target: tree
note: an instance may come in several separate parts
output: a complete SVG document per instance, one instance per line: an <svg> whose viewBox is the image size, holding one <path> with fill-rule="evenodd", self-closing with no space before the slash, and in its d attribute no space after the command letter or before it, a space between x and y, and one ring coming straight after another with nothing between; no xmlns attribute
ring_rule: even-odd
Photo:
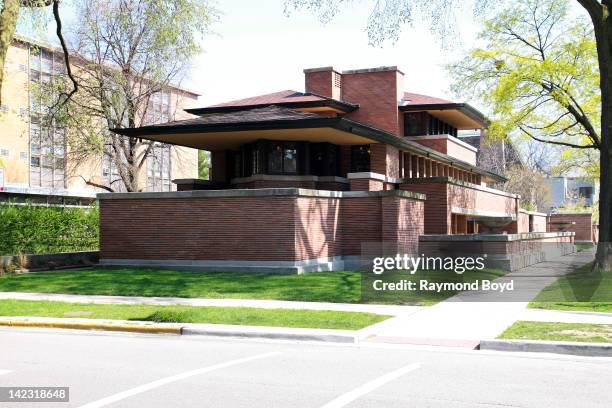
<svg viewBox="0 0 612 408"><path fill-rule="evenodd" d="M586 46L590 36L584 31L585 25L577 25L572 35L579 36L578 49L568 49L567 52L579 57L576 69L585 68L594 71L598 68L599 88L601 99L598 109L599 114L593 114L594 105L582 106L582 112L565 92L566 86L556 90L555 85L568 85L560 78L549 84L543 84L550 89L545 91L550 97L554 96L560 101L565 98L566 109L573 111L562 120L569 125L576 121L570 132L586 132L580 145L569 142L567 147L577 147L581 149L597 149L599 153L599 168L601 185L599 202L600 214L599 241L594 265L612 271L612 176L611 172L612 156L612 12L612 0L574 0L588 13L596 51L596 58L589 54ZM368 21L367 26L371 44L380 44L384 39L397 39L402 25L412 23L417 13L428 20L434 32L447 39L455 26L457 14L469 4L473 6L473 14L478 15L498 10L500 1L481 0L469 2L462 0L382 0L376 2ZM534 0L529 2L522 1L523 7L527 4L548 4L551 15L535 24L542 37L524 38L527 47L537 46L533 51L544 51L544 59L548 55L549 47L544 45L552 42L555 38L548 35L547 27L554 23L552 16L559 14L558 10L562 5L557 1ZM322 21L329 21L340 9L339 5L353 2L350 0L286 0L286 11L292 8L304 8L317 11ZM510 28L514 31L514 22L524 29L535 22L525 17L515 20ZM506 69L504 60L497 69L501 70ZM595 66L587 66L591 62L596 62ZM566 143L562 139L557 143ZM564 62L571 66L571 61ZM549 59L545 63L554 62ZM512 6L517 3L507 3Z"/></svg>
<svg viewBox="0 0 612 408"><path fill-rule="evenodd" d="M62 23L59 12L60 0L2 0L2 4L0 12L0 103L2 103L1 98L1 93L4 76L4 65L8 49L13 40L21 8L41 8L53 5L53 13L56 24L56 34L64 53L65 63L67 70L67 74L72 82L72 89L68 92L65 91L60 95L64 97L57 102L62 103L76 93L78 89L78 84L72 74L69 63L69 56L66 44L62 32Z"/></svg>
<svg viewBox="0 0 612 408"><path fill-rule="evenodd" d="M170 2L163 0L87 0L79 3L77 24L73 31L74 45L72 53L78 61L75 71L80 87L80 93L66 105L61 114L52 118L53 126L66 126L68 130L68 152L69 162L80 164L94 161L103 162L118 175L108 183L86 178L85 183L110 191L142 191L138 176L149 158L161 151L154 142L137 138L120 136L108 130L114 128L136 127L161 121L168 121L172 116L169 102L164 103L163 112L151 111L155 101L163 97L171 84L177 84L184 76L191 60L201 49L199 41L212 20L213 12L203 0L177 0Z"/></svg>
<svg viewBox="0 0 612 408"><path fill-rule="evenodd" d="M200 179L207 180L209 179L210 161L210 153L206 151L200 150L198 152L198 176Z"/></svg>
<svg viewBox="0 0 612 408"><path fill-rule="evenodd" d="M513 166L507 170L505 176L508 180L503 187L504 190L521 196L521 207L528 210L537 211L548 211L552 205L552 194L550 186L542 173L535 169L524 166Z"/></svg>

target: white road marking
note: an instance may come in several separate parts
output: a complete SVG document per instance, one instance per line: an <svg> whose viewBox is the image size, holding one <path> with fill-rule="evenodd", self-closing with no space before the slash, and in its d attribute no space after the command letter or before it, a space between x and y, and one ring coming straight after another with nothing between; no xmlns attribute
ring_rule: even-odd
<svg viewBox="0 0 612 408"><path fill-rule="evenodd" d="M12 370L6 370L0 369L0 375L2 375L7 374L12 372Z"/></svg>
<svg viewBox="0 0 612 408"><path fill-rule="evenodd" d="M95 408L102 407L127 398L144 392L167 384L185 379L194 376L248 362L280 354L280 352L271 352L234 360L198 369L193 370L151 382L110 396L81 406L80 408Z"/></svg>
<svg viewBox="0 0 612 408"><path fill-rule="evenodd" d="M320 408L339 408L344 407L355 400L386 384L387 383L421 367L420 363L415 363L403 367L388 373L338 397L324 405Z"/></svg>

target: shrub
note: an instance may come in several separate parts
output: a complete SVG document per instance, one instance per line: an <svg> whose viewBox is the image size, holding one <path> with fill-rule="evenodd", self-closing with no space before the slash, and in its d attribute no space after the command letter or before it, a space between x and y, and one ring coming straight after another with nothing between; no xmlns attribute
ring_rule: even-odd
<svg viewBox="0 0 612 408"><path fill-rule="evenodd" d="M21 205L9 203L0 205L0 255L12 255L69 252L98 249L99 221L97 207L83 208L55 206Z"/></svg>
<svg viewBox="0 0 612 408"><path fill-rule="evenodd" d="M157 310L142 320L151 321L161 323L176 323L187 322L189 321L189 317L187 313L183 311L171 310Z"/></svg>

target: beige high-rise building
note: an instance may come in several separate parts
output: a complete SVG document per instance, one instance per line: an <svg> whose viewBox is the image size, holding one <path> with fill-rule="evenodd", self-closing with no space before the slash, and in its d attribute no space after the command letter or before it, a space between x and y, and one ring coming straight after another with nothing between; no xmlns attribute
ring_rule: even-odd
<svg viewBox="0 0 612 408"><path fill-rule="evenodd" d="M35 85L50 80L52 76L66 74L61 49L25 38L18 38L13 42L7 54L0 112L0 201L10 200L57 203L81 203L92 201L97 193L106 190L89 185L87 181L106 186L111 184L114 191L123 191L122 183L119 179L117 169L105 156L93 157L85 163L70 163L71 155L67 153L66 135L64 129L54 129L48 132L41 132L41 105L36 96ZM177 189L171 180L182 178L197 178L198 168L198 150L176 146L167 146L159 144L138 176L144 191L169 191ZM182 109L192 107L197 100L198 94L176 86L171 86L151 98L147 112L147 123L162 123L189 116Z"/></svg>

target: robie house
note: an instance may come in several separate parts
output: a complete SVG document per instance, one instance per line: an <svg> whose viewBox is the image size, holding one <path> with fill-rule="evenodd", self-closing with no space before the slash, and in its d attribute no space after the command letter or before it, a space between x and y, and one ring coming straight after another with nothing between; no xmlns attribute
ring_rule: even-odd
<svg viewBox="0 0 612 408"><path fill-rule="evenodd" d="M487 254L513 269L534 262L544 243L555 243L563 253L571 250L574 237L572 232L547 232L547 215L519 210L519 197L487 186L505 179L475 166L477 149L458 138L458 130L486 128L485 117L472 106L404 91L404 74L394 66L337 72L332 67L305 69L305 92L285 91L189 110L194 118L157 125L113 130L118 134L211 151L211 180L177 179L178 192L100 194L100 225L101 263L108 265L167 266L211 270L249 270L295 272L349 269L355 267L367 243L391 243L399 253L471 250Z"/></svg>

